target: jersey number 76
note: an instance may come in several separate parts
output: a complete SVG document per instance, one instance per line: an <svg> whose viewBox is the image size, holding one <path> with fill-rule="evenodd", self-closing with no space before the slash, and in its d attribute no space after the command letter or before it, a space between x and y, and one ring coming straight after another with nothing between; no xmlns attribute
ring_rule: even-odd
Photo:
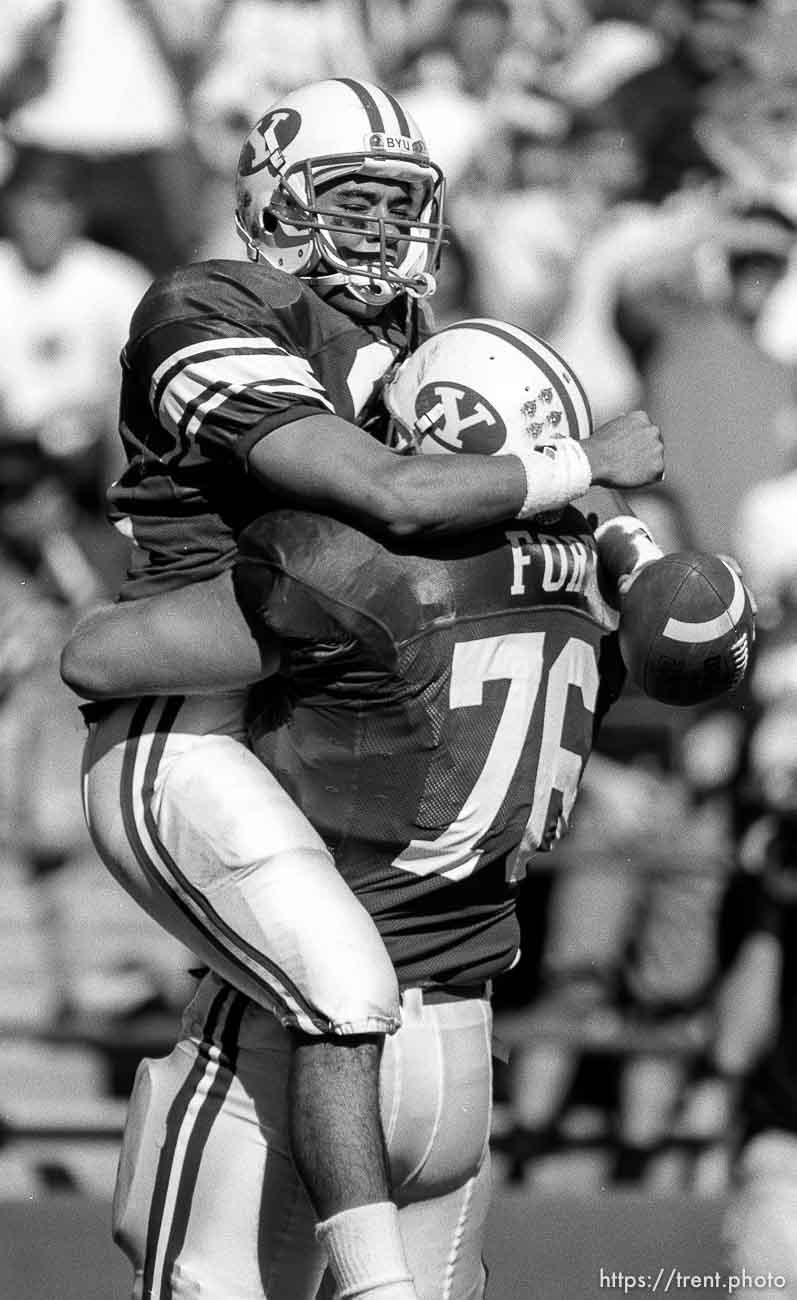
<svg viewBox="0 0 797 1300"><path fill-rule="evenodd" d="M393 867L421 876L436 873L453 880L462 880L479 868L482 851L478 846L501 813L531 802L523 837L508 857L508 877L512 880L524 875L527 859L546 840L548 815L554 790L561 796L560 822L566 823L574 802L589 743L586 738L576 751L563 747L563 737L575 687L580 696L580 708L593 718L599 686L599 673L594 647L579 637L569 636L546 672L545 667L545 631L511 633L455 643L452 663L449 702L451 710L484 706L484 686L487 681L506 680L509 684L484 764L455 819L433 840L413 839L392 862ZM540 727L531 728L541 690L545 692ZM530 768L527 757L537 756Z"/></svg>

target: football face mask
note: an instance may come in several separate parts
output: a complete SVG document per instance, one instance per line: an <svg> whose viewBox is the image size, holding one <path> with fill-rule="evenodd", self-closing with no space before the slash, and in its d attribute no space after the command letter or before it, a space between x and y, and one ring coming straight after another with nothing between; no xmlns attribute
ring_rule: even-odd
<svg viewBox="0 0 797 1300"><path fill-rule="evenodd" d="M514 326L496 320L474 319L455 323L425 342L398 368L383 390L383 400L391 419L389 442L396 450L429 453L508 454L563 438L586 439L593 433L589 402L574 372L553 349L538 338Z"/></svg>
<svg viewBox="0 0 797 1300"><path fill-rule="evenodd" d="M422 298L433 292L442 241L444 180L440 168L430 160L417 126L393 96L367 83L341 79L325 81L300 89L270 109L252 128L241 151L236 178L236 224L252 259L263 258L273 266L307 280L322 294L341 285L362 302L384 304L400 293ZM407 214L366 218L366 230L359 214L347 225L340 210L324 204L323 191L348 178L361 182L401 183L409 200ZM348 246L365 232L368 236L368 258L358 257Z"/></svg>

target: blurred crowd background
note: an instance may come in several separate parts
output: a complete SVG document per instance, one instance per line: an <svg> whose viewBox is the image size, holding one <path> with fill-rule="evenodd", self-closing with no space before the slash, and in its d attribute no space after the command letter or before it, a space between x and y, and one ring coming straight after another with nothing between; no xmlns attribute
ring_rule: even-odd
<svg viewBox="0 0 797 1300"><path fill-rule="evenodd" d="M103 0L18 0L0 10L0 539L0 1197L63 1187L110 1191L120 1115L138 1056L163 1049L191 983L191 958L146 921L106 875L85 836L80 799L81 715L57 676L58 649L80 612L113 595L127 559L124 541L104 523L104 489L120 467L116 425L118 358L132 310L153 276L187 260L243 255L232 222L232 181L240 143L250 123L281 93L323 75L364 76L401 94L449 177L449 236L435 309L438 323L473 314L506 318L549 339L583 377L597 421L641 405L661 424L669 453L666 483L633 501L664 547L701 547L736 555L759 602L759 634L747 687L709 709L666 709L628 689L608 723L589 768L572 835L541 862L523 891L524 960L497 990L498 1033L513 1053L496 1071L495 1151L501 1177L542 1187L638 1186L723 1192L743 1144L762 1130L797 1134L797 986L792 935L797 919L797 6L794 0Z"/></svg>

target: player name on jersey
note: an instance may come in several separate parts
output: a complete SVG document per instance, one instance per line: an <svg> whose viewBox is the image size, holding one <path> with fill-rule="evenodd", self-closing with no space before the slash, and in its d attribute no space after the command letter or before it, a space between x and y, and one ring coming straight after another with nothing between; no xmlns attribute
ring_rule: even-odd
<svg viewBox="0 0 797 1300"><path fill-rule="evenodd" d="M596 551L583 538L562 534L533 533L527 530L504 530L512 550L512 580L509 594L520 597L535 585L543 592L587 592L589 586L596 581Z"/></svg>

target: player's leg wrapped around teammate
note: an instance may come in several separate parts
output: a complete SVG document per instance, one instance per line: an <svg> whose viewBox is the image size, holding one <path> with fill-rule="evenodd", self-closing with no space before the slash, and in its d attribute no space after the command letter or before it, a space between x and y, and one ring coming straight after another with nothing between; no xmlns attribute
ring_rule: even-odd
<svg viewBox="0 0 797 1300"><path fill-rule="evenodd" d="M115 878L155 919L228 981L290 1026L311 1034L392 1033L400 1018L395 974L373 921L339 876L323 842L278 783L246 747L241 694L211 697L153 697L117 705L90 723L84 761L84 807L95 846Z"/></svg>
<svg viewBox="0 0 797 1300"><path fill-rule="evenodd" d="M136 1270L136 1300L150 1300L164 1291L181 1300L314 1300L327 1258L316 1236L315 1215L288 1154L287 1101L291 1038L276 1019L209 974L185 1013L180 1041L168 1058L141 1063L131 1101L114 1201L114 1235ZM459 998L426 1006L418 990L403 995L404 1026L387 1040L381 1075L382 1118L394 1184L400 1232L419 1300L482 1300L485 1278L481 1255L490 1189L489 1138L491 1111L491 1013L487 1000ZM320 1295L347 1294L327 1280Z"/></svg>

